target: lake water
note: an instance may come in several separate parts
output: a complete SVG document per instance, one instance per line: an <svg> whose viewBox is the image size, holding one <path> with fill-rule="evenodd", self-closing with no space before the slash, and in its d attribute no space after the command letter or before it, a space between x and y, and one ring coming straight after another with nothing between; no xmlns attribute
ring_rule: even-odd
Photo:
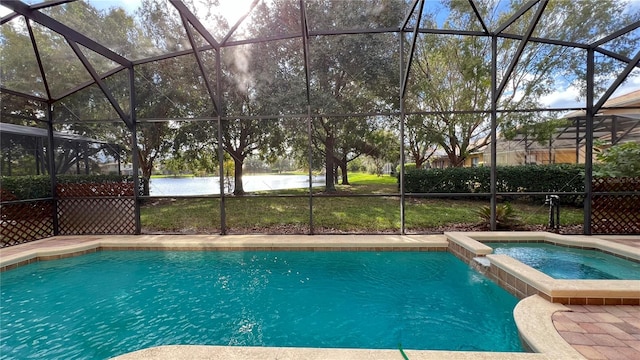
<svg viewBox="0 0 640 360"><path fill-rule="evenodd" d="M219 177L178 177L176 178L152 178L150 184L150 196L178 196L201 195L220 194ZM309 186L308 175L246 175L242 177L244 190L245 192L305 188ZM324 176L317 176L312 179L312 186L324 186ZM225 192L231 192L229 188L225 186ZM231 186L234 179L230 178Z"/></svg>

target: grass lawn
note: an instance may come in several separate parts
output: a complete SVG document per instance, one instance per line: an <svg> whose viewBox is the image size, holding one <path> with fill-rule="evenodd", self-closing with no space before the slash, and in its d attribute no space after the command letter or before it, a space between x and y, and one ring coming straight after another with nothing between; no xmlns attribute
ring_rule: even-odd
<svg viewBox="0 0 640 360"><path fill-rule="evenodd" d="M358 173L349 175L350 185L337 185L337 194L372 195L368 196L346 197L323 196L321 188L317 190L318 196L313 197L313 219L315 232L398 232L400 228L400 198L395 177ZM286 197L264 197L270 192L260 192L253 196L225 197L226 224L229 232L285 233L290 232L303 233L309 230L309 200L307 189L293 189L285 191L277 191L278 195L290 195ZM141 220L144 232L162 232L217 233L220 227L220 199L210 198L206 199L171 199L159 201L148 201L141 209ZM436 231L440 228L457 225L477 226L481 221L476 212L480 207L489 205L488 200L423 199L407 198L405 204L405 226L408 231ZM511 204L524 224L531 226L548 224L548 206L515 201ZM564 207L561 211L561 225L578 225L583 223L583 209Z"/></svg>

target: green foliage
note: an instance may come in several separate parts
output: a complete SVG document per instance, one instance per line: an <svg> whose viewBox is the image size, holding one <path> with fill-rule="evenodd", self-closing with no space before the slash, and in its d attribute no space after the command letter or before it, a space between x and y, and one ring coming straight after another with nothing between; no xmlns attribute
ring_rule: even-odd
<svg viewBox="0 0 640 360"><path fill-rule="evenodd" d="M37 175L33 176L20 176L12 177L4 176L0 177L0 188L3 192L8 191L19 199L34 199L51 197L51 190L50 179L48 175ZM11 199L2 199L5 200L13 200Z"/></svg>
<svg viewBox="0 0 640 360"><path fill-rule="evenodd" d="M558 164L554 165L532 165L510 166L498 167L497 192L503 192L580 192L584 191L584 166L580 164ZM571 196L567 197L560 197L566 202L575 202L581 200Z"/></svg>
<svg viewBox="0 0 640 360"><path fill-rule="evenodd" d="M36 175L34 176L11 176L13 177L4 176L0 177L0 188L4 191L10 192L20 200L46 198L51 197L51 183L48 175ZM97 183L120 182L133 182L133 176L107 175L60 175L56 177L57 183Z"/></svg>
<svg viewBox="0 0 640 360"><path fill-rule="evenodd" d="M347 170L351 172L366 171L370 173L374 172L369 170L367 166L368 165L366 159L359 157L349 162L347 166Z"/></svg>
<svg viewBox="0 0 640 360"><path fill-rule="evenodd" d="M309 220L308 200L301 195L307 194L306 189L290 189L285 192L277 191L281 194L299 195L294 197L234 197L227 199L225 206L227 217L227 226L238 232L280 232L286 229L292 232L306 232ZM314 225L317 231L374 232L399 232L400 224L398 197L365 196L346 198L342 197L314 199ZM219 232L220 204L217 199L178 199L174 201L146 202L141 209L141 218L144 232L152 231L214 233ZM406 202L405 220L406 227L412 231L426 231L433 232L434 228L456 224L468 224L471 229L477 224L477 210L488 202L484 200L480 201L440 199L414 199ZM361 173L350 174L351 186L338 186L339 191L354 194L374 194L391 193L394 189L394 178ZM512 202L513 213L520 215L524 225L545 225L548 220L548 208L543 206ZM564 207L562 211L562 225L577 225L582 223L584 218L582 209ZM273 190L263 194L274 194Z"/></svg>
<svg viewBox="0 0 640 360"><path fill-rule="evenodd" d="M459 193L488 192L490 169L487 167L481 167L461 168L453 167L442 169L416 169L410 170L405 173L405 188L407 192L414 193Z"/></svg>
<svg viewBox="0 0 640 360"><path fill-rule="evenodd" d="M517 215L510 203L505 203L503 204L498 204L496 207L496 228L504 230L511 229L522 224L521 219ZM482 221L483 225L489 227L491 220L491 210L490 206L481 206L476 212Z"/></svg>
<svg viewBox="0 0 640 360"><path fill-rule="evenodd" d="M498 166L497 171L497 192L584 192L584 169L582 165L559 164L561 165L538 165ZM408 171L405 175L405 190L410 193L490 193L490 167L472 167L470 168L457 168L414 170ZM561 196L561 203L579 204L583 198L577 196ZM539 201L543 197L530 197L534 201Z"/></svg>
<svg viewBox="0 0 640 360"><path fill-rule="evenodd" d="M406 106L409 113L414 110L433 111L433 114L408 118L407 125L408 149L417 160L421 154L416 149L423 151L431 143L435 143L448 154L450 162L459 167L469 154L479 150L488 143L487 133L490 127L486 117L471 111L490 108L491 67L487 54L491 54L491 41L478 37L424 35L417 39ZM496 105L500 109L532 109L540 106L544 96L554 92L556 85L555 78L561 74L571 79L584 96L586 75L585 56L576 56L575 48L530 41L518 58L518 66L511 70L509 86L515 87L500 96ZM640 12L627 10L628 3L620 0L602 0L598 1L551 1L545 6L544 14L537 23L533 36L567 40L588 44L597 33L612 33L640 19ZM556 124L548 123L541 118L541 112L502 112L497 120L503 135L513 137L516 129L525 133L530 140L542 143L549 141L549 134ZM521 9L525 0L495 1L475 1L479 13L486 14L484 21L496 24L504 23ZM469 29L478 23L476 17L467 1L446 1L450 11L444 21L444 27L451 29ZM497 74L505 74L512 61L513 54L519 42L513 39L500 39L497 43ZM517 34L524 34L534 19L535 11L526 11L509 25L508 31ZM619 37L610 44L622 54L635 54L638 39L630 37ZM615 58L601 60L598 67L600 73L617 73L620 66ZM609 79L605 76L595 78L595 86L597 93L607 86ZM435 13L424 16L423 22L434 26L442 20ZM453 114L453 110L470 112Z"/></svg>
<svg viewBox="0 0 640 360"><path fill-rule="evenodd" d="M361 172L355 172L349 175L351 184L359 190L365 188L365 185L371 186L371 189L367 189L372 192L380 191L391 192L393 188L385 188L384 185L393 185L396 183L396 179L393 177L381 177L376 174L367 173Z"/></svg>
<svg viewBox="0 0 640 360"><path fill-rule="evenodd" d="M56 179L58 183L98 183L121 182L133 182L133 177L128 175L120 175L113 174L109 175L57 175Z"/></svg>
<svg viewBox="0 0 640 360"><path fill-rule="evenodd" d="M408 171L415 170L416 168L416 164L414 163L405 163L404 168L406 174ZM400 165L397 165L396 168L396 174L399 174L400 172Z"/></svg>
<svg viewBox="0 0 640 360"><path fill-rule="evenodd" d="M632 142L628 142L609 147L603 150L597 151L596 157L601 163L595 173L596 176L607 177L640 177L640 143Z"/></svg>

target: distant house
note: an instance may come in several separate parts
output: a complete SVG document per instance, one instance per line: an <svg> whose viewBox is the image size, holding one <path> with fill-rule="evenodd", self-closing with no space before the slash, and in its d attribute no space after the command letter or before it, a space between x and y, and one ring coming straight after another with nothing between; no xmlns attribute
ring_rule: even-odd
<svg viewBox="0 0 640 360"><path fill-rule="evenodd" d="M487 147L485 146L483 147L477 151L470 153L468 157L465 160L464 167L474 167L483 166L485 162L484 161L484 154L482 150L483 149Z"/></svg>
<svg viewBox="0 0 640 360"><path fill-rule="evenodd" d="M540 164L585 163L586 116L584 111L574 111L562 117L569 121L565 126L557 128L555 132L547 142L542 144L521 134L517 135L513 140L498 139L497 148L497 164L502 165ZM593 126L593 138L613 144L630 141L640 142L640 90L619 97L613 98L605 103L602 110L594 117ZM490 164L491 147L487 147L484 152L485 163Z"/></svg>
<svg viewBox="0 0 640 360"><path fill-rule="evenodd" d="M534 140L523 137L517 137L511 141L499 137L497 144L496 159L498 165L550 164L571 163L584 163L584 145L579 146L576 151L576 142L571 140L552 138L546 143L540 143ZM483 151L483 158L487 165L491 164L491 147L487 146Z"/></svg>
<svg viewBox="0 0 640 360"><path fill-rule="evenodd" d="M464 162L463 167L470 167L483 166L485 162L483 150L487 145L483 145L478 147L477 146L477 150L471 153L465 158ZM450 160L448 156L445 152L441 150L437 150L434 154L430 159L430 167L435 168L446 168L452 166ZM472 147L476 147L475 145Z"/></svg>
<svg viewBox="0 0 640 360"><path fill-rule="evenodd" d="M431 168L446 168L452 166L449 158L447 154L441 150L437 150L434 154L429 160ZM473 152L466 158L464 162L463 167L469 167L484 166L484 155L482 150L487 145L481 146L479 150Z"/></svg>
<svg viewBox="0 0 640 360"><path fill-rule="evenodd" d="M574 163L585 163L585 157L586 115L584 110L567 113L563 118L568 120L566 125L557 128L548 141L541 143L524 134L517 134L513 139L509 140L498 134L496 153L496 161L498 165L549 164ZM608 100L594 118L593 127L594 138L612 144L631 141L640 142L640 89L627 94ZM491 146L489 144L468 155L463 166L468 167L487 165L491 165ZM451 166L446 154L441 154L433 157L432 163L433 167L441 168Z"/></svg>
<svg viewBox="0 0 640 360"><path fill-rule="evenodd" d="M440 169L450 167L450 161L447 155L444 151L439 149L435 152L429 160L431 169L432 168L436 168Z"/></svg>
<svg viewBox="0 0 640 360"><path fill-rule="evenodd" d="M106 163L100 164L100 170L102 174L111 174L132 175L133 173L133 168L132 164L128 163L123 163L119 164L118 162L110 162Z"/></svg>

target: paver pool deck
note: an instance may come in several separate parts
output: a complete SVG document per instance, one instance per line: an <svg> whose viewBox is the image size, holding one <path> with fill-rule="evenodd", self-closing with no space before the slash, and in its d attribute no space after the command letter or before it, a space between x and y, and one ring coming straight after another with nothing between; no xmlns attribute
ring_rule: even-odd
<svg viewBox="0 0 640 360"><path fill-rule="evenodd" d="M640 359L640 306L603 306L581 305L566 305L572 312L556 312L552 318L554 326L561 336L587 359ZM597 236L601 239L640 248L640 236Z"/></svg>
<svg viewBox="0 0 640 360"><path fill-rule="evenodd" d="M538 353L457 352L449 351L404 350L406 357L413 360L452 359L493 359L516 360L523 359L640 359L640 306L624 305L563 305L549 302L535 295L520 301L513 313L520 332ZM284 236L264 235L142 235L136 236L122 235L60 236L0 249L0 267L4 270L35 261L60 258L105 249L227 250L249 249L253 250L376 251L441 251L447 248L448 243L445 235L358 235L328 236L288 235ZM119 360L152 359L369 359L405 359L399 350L288 348L206 346L161 346L118 356ZM603 237L598 238L640 248L640 236L625 236Z"/></svg>

